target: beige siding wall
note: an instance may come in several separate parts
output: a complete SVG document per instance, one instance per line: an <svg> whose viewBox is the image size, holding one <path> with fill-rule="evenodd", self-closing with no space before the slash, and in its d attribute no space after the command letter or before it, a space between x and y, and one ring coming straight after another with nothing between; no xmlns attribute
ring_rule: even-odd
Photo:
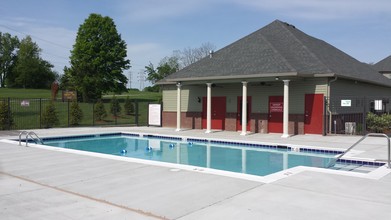
<svg viewBox="0 0 391 220"><path fill-rule="evenodd" d="M304 100L305 94L322 94L326 95L327 91L327 79L323 78L307 78L309 79L290 80L290 114L302 114L304 111ZM252 96L252 113L268 113L268 102L269 96L283 96L283 82L281 81L266 82L264 86L259 83L248 83L248 96ZM202 112L202 97L206 97L206 85L199 85L189 86L185 85L182 87L181 100L181 108L183 112ZM237 112L237 97L242 95L242 83L238 83L224 84L220 84L216 83L216 86L212 88L212 96L225 96L227 101L227 112ZM176 107L177 89L175 85L163 86L163 111L176 111ZM199 96L201 100L201 103L197 102Z"/></svg>

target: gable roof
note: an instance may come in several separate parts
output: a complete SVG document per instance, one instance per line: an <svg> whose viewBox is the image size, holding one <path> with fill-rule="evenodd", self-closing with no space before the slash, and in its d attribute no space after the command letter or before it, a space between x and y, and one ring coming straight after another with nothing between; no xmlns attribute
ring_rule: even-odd
<svg viewBox="0 0 391 220"><path fill-rule="evenodd" d="M206 57L166 77L158 83L163 84L168 82L229 79L243 79L278 76L300 76L329 77L334 76L373 83L386 86L391 86L391 81L377 72L368 65L360 62L329 44L316 38L310 36L297 29L292 25L277 20L253 33L213 53L212 57Z"/></svg>
<svg viewBox="0 0 391 220"><path fill-rule="evenodd" d="M373 66L376 70L382 73L391 73L391 55L389 56L375 64Z"/></svg>

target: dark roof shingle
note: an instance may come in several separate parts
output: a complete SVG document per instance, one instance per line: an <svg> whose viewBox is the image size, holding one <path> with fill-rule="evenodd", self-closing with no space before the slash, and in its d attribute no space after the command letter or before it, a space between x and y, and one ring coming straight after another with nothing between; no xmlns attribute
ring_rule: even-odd
<svg viewBox="0 0 391 220"><path fill-rule="evenodd" d="M391 86L391 81L378 73L366 64L362 63L327 43L323 41L308 35L297 29L292 25L277 20L253 33L213 53L212 58L208 57L204 58L167 77L161 81L186 81L206 79L237 78L266 77L272 74L284 74L302 76L315 74L318 76L336 76L378 84L387 86Z"/></svg>

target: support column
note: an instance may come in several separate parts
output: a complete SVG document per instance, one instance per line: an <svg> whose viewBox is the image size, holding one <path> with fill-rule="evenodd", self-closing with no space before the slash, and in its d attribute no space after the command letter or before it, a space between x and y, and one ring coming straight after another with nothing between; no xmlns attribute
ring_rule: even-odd
<svg viewBox="0 0 391 220"><path fill-rule="evenodd" d="M180 82L179 82L175 85L177 85L177 126L176 131L180 131L181 129L181 86L182 86Z"/></svg>
<svg viewBox="0 0 391 220"><path fill-rule="evenodd" d="M290 80L283 80L284 84L284 90L283 107L283 133L282 138L288 138L289 136L288 129L289 131L289 84Z"/></svg>
<svg viewBox="0 0 391 220"><path fill-rule="evenodd" d="M207 124L207 128L205 133L211 133L211 103L212 105L211 100L211 89L212 83L206 83L207 87L207 118L206 116Z"/></svg>
<svg viewBox="0 0 391 220"><path fill-rule="evenodd" d="M242 117L242 131L240 135L246 135L247 133L247 83L248 82L244 81L242 83Z"/></svg>

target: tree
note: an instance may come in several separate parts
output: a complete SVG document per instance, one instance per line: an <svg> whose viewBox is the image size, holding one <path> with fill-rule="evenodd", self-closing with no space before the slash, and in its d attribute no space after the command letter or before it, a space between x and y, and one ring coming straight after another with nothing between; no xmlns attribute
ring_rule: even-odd
<svg viewBox="0 0 391 220"><path fill-rule="evenodd" d="M34 43L29 35L20 42L19 49L17 53L17 57L14 70L12 76L8 77L7 83L10 87L35 88L50 88L51 83L56 79L57 75L53 70L52 72L53 65L47 61L42 59L40 55L41 50L35 42Z"/></svg>
<svg viewBox="0 0 391 220"><path fill-rule="evenodd" d="M179 70L179 65L178 58L174 56L170 57L166 57L161 60L158 67L155 69L152 63L145 67L145 71L147 75L147 80L148 80L153 84L167 76Z"/></svg>
<svg viewBox="0 0 391 220"><path fill-rule="evenodd" d="M8 103L4 100L2 101L0 101L0 130L7 130L11 129L11 128L14 124L13 115L9 107Z"/></svg>
<svg viewBox="0 0 391 220"><path fill-rule="evenodd" d="M184 49L180 51L174 51L175 56L179 57L179 59L181 63L181 67L183 68L189 65L198 61L207 56L212 52L214 51L216 47L212 44L208 42L207 43L203 43L200 47L196 48L191 48L189 47Z"/></svg>
<svg viewBox="0 0 391 220"><path fill-rule="evenodd" d="M53 102L50 102L46 107L43 113L42 114L42 125L46 128L54 127L54 126L59 124L59 120L55 105L54 104Z"/></svg>
<svg viewBox="0 0 391 220"><path fill-rule="evenodd" d="M11 73L12 69L15 63L17 54L17 50L19 46L19 41L17 37L13 37L8 33L4 33L3 35L0 31L0 87L5 87L5 83L8 77Z"/></svg>
<svg viewBox="0 0 391 220"><path fill-rule="evenodd" d="M70 107L70 124L73 125L79 125L83 117L83 113L76 99L72 102L72 103Z"/></svg>
<svg viewBox="0 0 391 220"><path fill-rule="evenodd" d="M100 121L102 121L107 115L107 113L104 105L102 101L100 99L96 104L94 110L94 116L95 120Z"/></svg>
<svg viewBox="0 0 391 220"><path fill-rule="evenodd" d="M134 106L132 102L129 97L128 95L127 97L124 104L125 113L126 115L130 115L134 113Z"/></svg>
<svg viewBox="0 0 391 220"><path fill-rule="evenodd" d="M130 68L130 61L126 58L127 54L125 41L123 41L118 33L113 20L109 17L103 17L98 14L91 14L79 28L77 34L76 41L71 52L70 61L71 65L67 77L77 91L82 94L83 101L87 101L93 99L99 99L103 93L110 92L119 92L126 91L126 86L127 80L126 76L122 74L123 71Z"/></svg>
<svg viewBox="0 0 391 220"><path fill-rule="evenodd" d="M113 97L110 104L110 112L114 115L112 116L117 117L121 111L121 107L118 99L114 96Z"/></svg>

